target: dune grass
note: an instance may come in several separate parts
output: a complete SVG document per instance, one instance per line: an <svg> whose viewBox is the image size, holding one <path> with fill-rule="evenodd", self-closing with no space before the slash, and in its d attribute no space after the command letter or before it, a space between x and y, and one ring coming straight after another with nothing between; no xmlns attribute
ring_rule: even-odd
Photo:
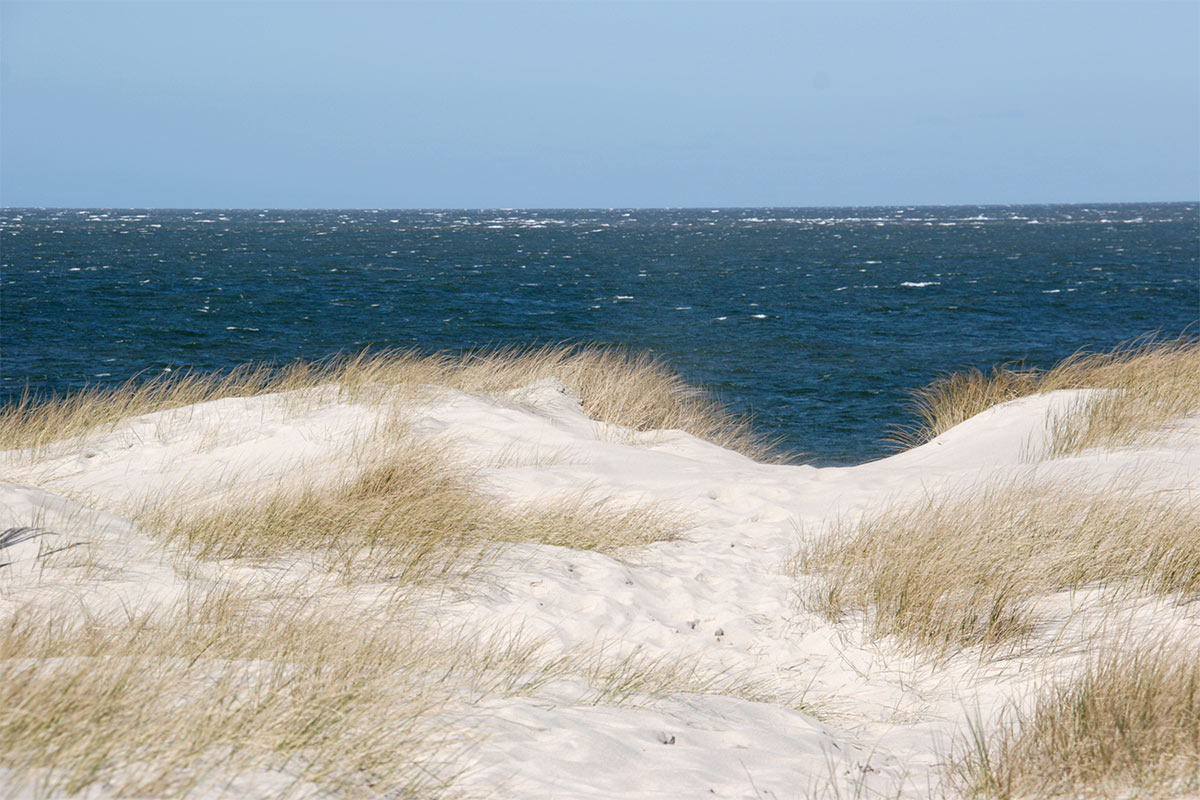
<svg viewBox="0 0 1200 800"><path fill-rule="evenodd" d="M177 495L149 499L132 515L146 530L204 560L245 559L259 562L303 554L317 556L319 563L347 581L378 580L415 585L471 573L504 543L526 542L616 553L626 548L677 538L687 522L683 515L656 504L619 505L581 493L542 504L505 504L479 490L470 470L453 459L442 446L394 429L387 445L374 444L348 472L323 484L280 485L264 490L236 491L213 500L188 502Z"/></svg>
<svg viewBox="0 0 1200 800"><path fill-rule="evenodd" d="M1200 648L1192 645L1156 645L1107 653L1093 659L1075 680L1051 685L1040 694L1031 712L1016 714L991 734L977 730L964 756L954 765L959 791L967 797L1001 800L1036 797L1157 798L1195 795L1200 788Z"/></svg>
<svg viewBox="0 0 1200 800"><path fill-rule="evenodd" d="M306 781L345 796L440 797L454 774L433 770L434 759L453 762L453 750L432 724L432 716L446 704L445 689L438 681L450 667L464 668L471 658L467 651L439 650L401 627L352 626L284 606L263 610L216 595L175 610L174 614L106 622L16 613L0 635L0 764L44 795L59 796L102 785L109 796L183 796L212 780L273 771L280 796Z"/></svg>
<svg viewBox="0 0 1200 800"><path fill-rule="evenodd" d="M481 735L466 710L484 698L530 695L550 681L579 677L591 688L581 702L619 705L679 693L750 691L756 684L677 663L638 657L611 658L602 652L546 656L538 643L506 635L434 636L403 607L356 616L353 626L312 598L253 598L226 591L210 591L156 614L106 620L21 609L0 632L0 766L13 771L6 779L8 790L28 789L42 796L66 796L92 788L114 797L245 796L232 780L267 781L269 796L308 795L314 785L327 797L456 798L455 782L467 769Z"/></svg>
<svg viewBox="0 0 1200 800"><path fill-rule="evenodd" d="M516 634L430 630L429 603L463 581L506 541L530 541L614 551L677 535L680 518L654 506L616 507L583 495L538 508L502 505L474 489L471 474L435 445L416 440L394 425L390 445L360 452L355 467L320 485L285 487L244 497L216 497L198 505L182 502L177 492L145 507L142 525L181 545L176 555L193 591L173 608L97 619L75 606L28 605L7 616L0 630L0 761L5 789L56 797L94 789L106 797L243 796L234 778L281 797L318 788L322 796L425 798L460 796L455 782L471 762L478 720L467 709L483 698L533 694L551 680L574 679L590 690L580 703L623 704L680 692L751 691L754 683L661 660L586 652L546 655L541 644ZM270 570L314 554L343 579L340 584L274 581ZM224 588L249 579L244 567L262 566L268 595L253 597ZM389 592L382 606L368 584L378 579L411 590L445 578L433 593ZM196 559L231 559L232 572L188 569ZM367 585L366 605L352 599Z"/></svg>
<svg viewBox="0 0 1200 800"><path fill-rule="evenodd" d="M152 497L130 515L146 530L171 544L182 546L188 555L207 560L244 559L259 562L302 554L319 554L329 569L340 571L347 578L372 576L405 583L420 583L445 574L469 551L479 552L497 537L487 502L469 485L468 473L445 456L439 448L399 436L367 463L326 483L282 484L263 489L235 490L213 501L191 500L175 495Z"/></svg>
<svg viewBox="0 0 1200 800"><path fill-rule="evenodd" d="M175 576L189 585L189 599L173 607L102 620L75 606L29 605L5 616L0 632L0 761L5 789L49 797L95 790L107 796L241 796L235 777L279 797L317 789L325 796L438 798L446 795L470 760L474 734L466 710L480 698L534 693L548 681L570 677L591 691L581 702L618 703L675 692L733 690L752 684L662 661L582 653L550 655L518 635L431 631L429 611L510 542L531 542L613 553L678 536L686 521L661 505L618 503L581 492L532 505L504 503L482 491L474 471L453 456L446 444L415 436L403 420L404 398L428 385L454 385L473 391L503 391L551 374L593 393L590 411L647 428L679 420L680 409L695 408L681 381L649 360L597 349L548 350L531 353L490 351L461 359L388 354L273 372L249 369L225 378L186 375L4 412L6 441L34 448L142 413L230 396L331 386L357 400L387 404L378 424L337 463L309 464L272 487L250 480L178 487L143 500L132 515L143 530L165 542L175 560ZM316 562L342 581L279 579L280 569ZM639 380L674 412L633 396L602 398L597 393L637 388ZM223 587L261 585L270 596L249 599ZM379 580L402 591L384 591L380 607ZM366 604L346 600L362 589Z"/></svg>
<svg viewBox="0 0 1200 800"><path fill-rule="evenodd" d="M1133 484L1107 487L1101 495L1095 488L1069 482L1042 483L1021 477L1003 484L944 493L914 504L884 508L854 523L836 525L832 532L799 555L794 568L808 583L804 599L809 608L835 620L852 611L865 613L869 629L875 636L895 636L914 649L937 654L977 645L987 649L1022 640L1037 627L1036 600L1056 592L1098 584L1112 592L1133 591L1194 599L1200 594L1200 507L1183 497L1146 491Z"/></svg>
<svg viewBox="0 0 1200 800"><path fill-rule="evenodd" d="M263 797L313 796L413 798L462 797L459 781L469 773L474 751L486 736L471 708L486 698L534 696L548 684L566 680L583 705L642 705L672 695L714 693L758 700L798 702L798 694L781 694L762 681L680 660L646 657L639 651L612 655L603 648L554 653L519 634L432 630L414 606L362 609L348 625L346 608L315 597L250 595L211 586L165 609L117 618L98 618L67 609L53 611L31 605L16 610L0 631L0 767L11 771L2 779L5 790L57 797L91 791L108 797L245 797L250 786Z"/></svg>
<svg viewBox="0 0 1200 800"><path fill-rule="evenodd" d="M41 449L53 443L110 428L118 422L141 415L228 397L244 397L332 386L353 399L371 401L427 386L442 386L473 392L500 393L548 378L558 378L577 395L587 416L637 430L679 429L755 458L779 460L782 456L742 418L733 416L701 389L691 386L654 356L614 347L558 345L533 348L490 348L463 353L423 355L415 351L390 350L337 357L315 362L295 362L283 367L247 365L225 373L207 373L183 370L130 381L114 387L92 387L64 396L38 398L28 393L0 412L0 449Z"/></svg>
<svg viewBox="0 0 1200 800"><path fill-rule="evenodd" d="M1046 371L1004 365L993 368L989 374L976 369L946 375L913 393L910 406L917 420L914 425L892 429L888 439L902 449L920 445L992 406L1029 395L1064 389L1102 389L1069 412L1051 422L1051 438L1046 457L1059 457L1101 447L1113 448L1134 444L1159 431L1170 422L1200 411L1200 340L1190 337L1163 339L1144 337L1101 353L1078 352Z"/></svg>
<svg viewBox="0 0 1200 800"><path fill-rule="evenodd" d="M320 366L297 364L280 370L265 366L242 366L223 374L181 371L136 377L125 383L113 386L91 386L66 395L39 396L27 391L14 403L0 409L0 449L42 449L51 444L108 428L124 420L147 414L227 397L245 397L319 384Z"/></svg>

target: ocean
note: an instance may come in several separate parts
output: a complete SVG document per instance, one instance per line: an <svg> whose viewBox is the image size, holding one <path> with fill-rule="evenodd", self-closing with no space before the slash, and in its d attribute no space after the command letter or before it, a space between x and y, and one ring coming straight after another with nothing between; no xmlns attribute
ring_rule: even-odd
<svg viewBox="0 0 1200 800"><path fill-rule="evenodd" d="M1194 203L1012 206L550 210L238 210L6 209L0 212L0 402L11 402L24 391L60 392L188 367L220 370L251 361L282 362L374 347L458 350L490 345L597 342L650 351L739 411L752 414L759 428L814 465L850 465L886 455L888 428L908 420L907 392L952 369L1009 362L1046 367L1080 348L1107 348L1149 331L1195 333L1200 313L1200 206Z"/></svg>

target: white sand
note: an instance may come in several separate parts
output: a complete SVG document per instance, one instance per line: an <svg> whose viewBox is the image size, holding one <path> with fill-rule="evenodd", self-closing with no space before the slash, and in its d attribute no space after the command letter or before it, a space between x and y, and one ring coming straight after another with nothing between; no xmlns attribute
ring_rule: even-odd
<svg viewBox="0 0 1200 800"><path fill-rule="evenodd" d="M1077 400L1079 393L1061 392L1019 400L985 412L919 448L853 469L761 465L680 432L633 433L587 419L560 384L549 380L498 399L446 390L413 415L422 436L450 437L458 454L477 466L487 490L516 504L583 492L628 503L658 501L686 510L691 519L683 539L613 556L526 544L511 548L477 585L429 605L438 626L483 634L512 629L567 652L588 648L669 661L687 660L761 685L793 705L712 694L684 694L616 706L591 703L582 679L556 680L530 696L486 699L457 715L462 723L485 733L462 785L507 798L787 798L895 795L926 797L936 789L949 747L975 717L987 724L1007 703L1021 703L1049 675L1072 668L1079 651L984 660L968 651L937 665L868 639L854 620L835 625L802 609L784 564L803 542L823 535L833 520L954 485L985 484L1028 472L1043 443L1046 415ZM0 621L29 601L78 605L94 613L165 606L183 595L188 582L129 521L95 508L120 508L162 491L213 498L238 486L318 479L345 469L353 449L370 435L380 412L372 407L325 401L305 408L290 397L224 400L132 420L116 431L30 464L20 453L0 454L0 530L27 525L52 530L55 545L80 544L103 572L85 579L38 565L49 536L0 549ZM1154 485L1194 493L1200 488L1200 418L1182 423L1166 445L1042 462L1038 476L1082 477L1098 482L1135 473ZM1099 622L1087 613L1087 592L1046 600L1047 636L1085 640ZM1105 616L1106 623L1154 630L1198 624L1200 613L1185 606L1146 602ZM240 796L272 796L279 776L239 783ZM253 566L234 573L253 583Z"/></svg>

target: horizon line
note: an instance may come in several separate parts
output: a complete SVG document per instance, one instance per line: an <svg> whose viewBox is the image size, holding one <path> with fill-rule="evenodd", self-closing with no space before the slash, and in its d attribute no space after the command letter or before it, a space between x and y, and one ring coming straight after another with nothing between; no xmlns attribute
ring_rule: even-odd
<svg viewBox="0 0 1200 800"><path fill-rule="evenodd" d="M756 209L792 209L917 208L994 207L1124 205L1177 205L1200 204L1200 198L1184 200L1105 200L1061 202L1045 201L1009 203L900 203L835 205L707 205L685 206L393 206L110 206L0 205L0 211L70 211L103 210L178 211L357 211L361 212L500 211L722 211Z"/></svg>

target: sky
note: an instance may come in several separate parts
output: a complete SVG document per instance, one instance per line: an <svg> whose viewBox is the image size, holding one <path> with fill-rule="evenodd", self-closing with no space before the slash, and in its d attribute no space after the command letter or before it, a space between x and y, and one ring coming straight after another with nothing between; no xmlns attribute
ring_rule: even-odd
<svg viewBox="0 0 1200 800"><path fill-rule="evenodd" d="M775 2L284 2L15 2L0 0L0 205L11 207L372 208L819 206L1079 202L1194 201L1200 198L1200 2Z"/></svg>

